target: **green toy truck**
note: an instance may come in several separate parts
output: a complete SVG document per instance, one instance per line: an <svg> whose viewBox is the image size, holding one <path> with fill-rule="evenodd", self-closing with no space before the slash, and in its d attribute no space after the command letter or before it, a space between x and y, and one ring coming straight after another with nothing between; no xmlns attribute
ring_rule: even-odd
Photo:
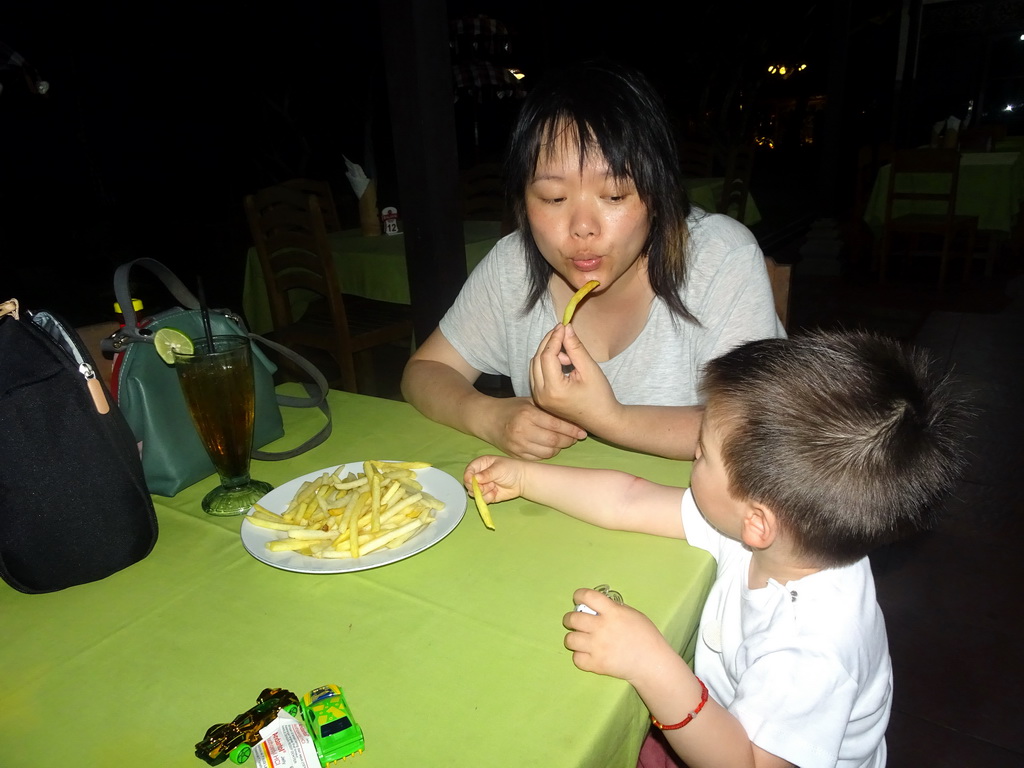
<svg viewBox="0 0 1024 768"><path fill-rule="evenodd" d="M301 717L313 740L321 765L325 767L336 761L346 758L364 750L364 737L361 729L352 716L341 688L336 685L328 684L316 688L303 696L300 703Z"/></svg>

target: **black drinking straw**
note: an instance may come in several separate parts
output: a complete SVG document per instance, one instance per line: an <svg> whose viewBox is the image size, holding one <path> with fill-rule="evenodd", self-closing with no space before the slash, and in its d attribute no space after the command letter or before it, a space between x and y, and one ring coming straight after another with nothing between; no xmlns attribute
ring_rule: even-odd
<svg viewBox="0 0 1024 768"><path fill-rule="evenodd" d="M201 315L209 352L212 353L215 351L214 346L208 308L206 300L201 276L197 276L198 291Z"/></svg>

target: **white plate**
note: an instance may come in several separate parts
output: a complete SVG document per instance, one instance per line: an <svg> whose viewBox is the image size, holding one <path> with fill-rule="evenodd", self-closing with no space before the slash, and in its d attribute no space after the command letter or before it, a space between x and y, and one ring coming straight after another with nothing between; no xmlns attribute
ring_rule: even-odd
<svg viewBox="0 0 1024 768"><path fill-rule="evenodd" d="M458 525L464 515L467 502L467 494L462 484L445 472L432 467L416 471L417 477L424 490L445 504L445 509L436 512L436 519L409 540L394 549L382 549L356 559L335 559L317 558L292 552L274 552L266 549L266 543L273 539L286 538L286 533L262 528L243 520L241 527L241 538L246 550L258 560L280 569L301 573L337 573L352 572L374 568L403 560L429 548L443 539ZM338 467L329 467L297 478L271 491L259 501L262 506L276 513L282 513L303 483L334 471ZM343 465L341 477L350 472L358 474L363 471L363 462L354 462Z"/></svg>

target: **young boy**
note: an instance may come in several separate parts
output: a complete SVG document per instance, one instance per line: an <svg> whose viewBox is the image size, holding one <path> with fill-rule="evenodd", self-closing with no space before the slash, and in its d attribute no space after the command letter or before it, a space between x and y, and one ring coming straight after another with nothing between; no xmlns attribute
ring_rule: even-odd
<svg viewBox="0 0 1024 768"><path fill-rule="evenodd" d="M618 677L632 683L672 748L692 768L722 766L881 767L886 759L884 736L891 704L892 676L883 619L876 600L867 554L875 547L931 526L939 502L955 481L961 467L959 444L964 407L922 356L878 336L824 332L791 338L750 342L708 363L702 385L706 408L689 490L658 485L618 471L569 468L484 455L471 463L464 474L467 487L475 474L488 502L522 496L602 527L680 538L713 554L718 574L702 614L693 673L647 617L589 588L575 591L573 598L597 612L565 614L566 645L579 669Z"/></svg>

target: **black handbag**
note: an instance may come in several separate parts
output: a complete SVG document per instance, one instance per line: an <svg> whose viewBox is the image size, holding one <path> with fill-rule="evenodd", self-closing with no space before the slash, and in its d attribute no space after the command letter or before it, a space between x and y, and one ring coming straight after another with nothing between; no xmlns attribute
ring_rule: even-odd
<svg viewBox="0 0 1024 768"><path fill-rule="evenodd" d="M0 575L11 587L26 593L50 592L101 579L144 559L156 543L158 529L154 509L146 484L134 436L95 370L95 364L77 333L57 316L46 312L20 315L13 299L0 307Z"/></svg>
<svg viewBox="0 0 1024 768"><path fill-rule="evenodd" d="M169 497L216 472L193 426L173 367L161 360L153 345L153 334L161 328L173 327L196 339L204 333L198 298L163 264L151 258L141 258L118 266L114 276L114 291L126 325L101 344L104 350L122 354L115 361L113 372L117 402L139 443L147 485L152 493ZM224 310L208 310L213 334L248 336L252 345L256 403L252 458L275 461L293 457L322 443L331 433L331 416L326 397L330 387L322 373L309 361L284 346L247 331L240 317ZM279 406L318 407L327 419L321 430L293 449L272 453L258 449L285 434ZM128 275L138 266L156 275L181 306L162 311L140 323L133 308ZM295 363L309 378L306 397L279 396L274 390L273 375L276 368L256 345L264 345Z"/></svg>

